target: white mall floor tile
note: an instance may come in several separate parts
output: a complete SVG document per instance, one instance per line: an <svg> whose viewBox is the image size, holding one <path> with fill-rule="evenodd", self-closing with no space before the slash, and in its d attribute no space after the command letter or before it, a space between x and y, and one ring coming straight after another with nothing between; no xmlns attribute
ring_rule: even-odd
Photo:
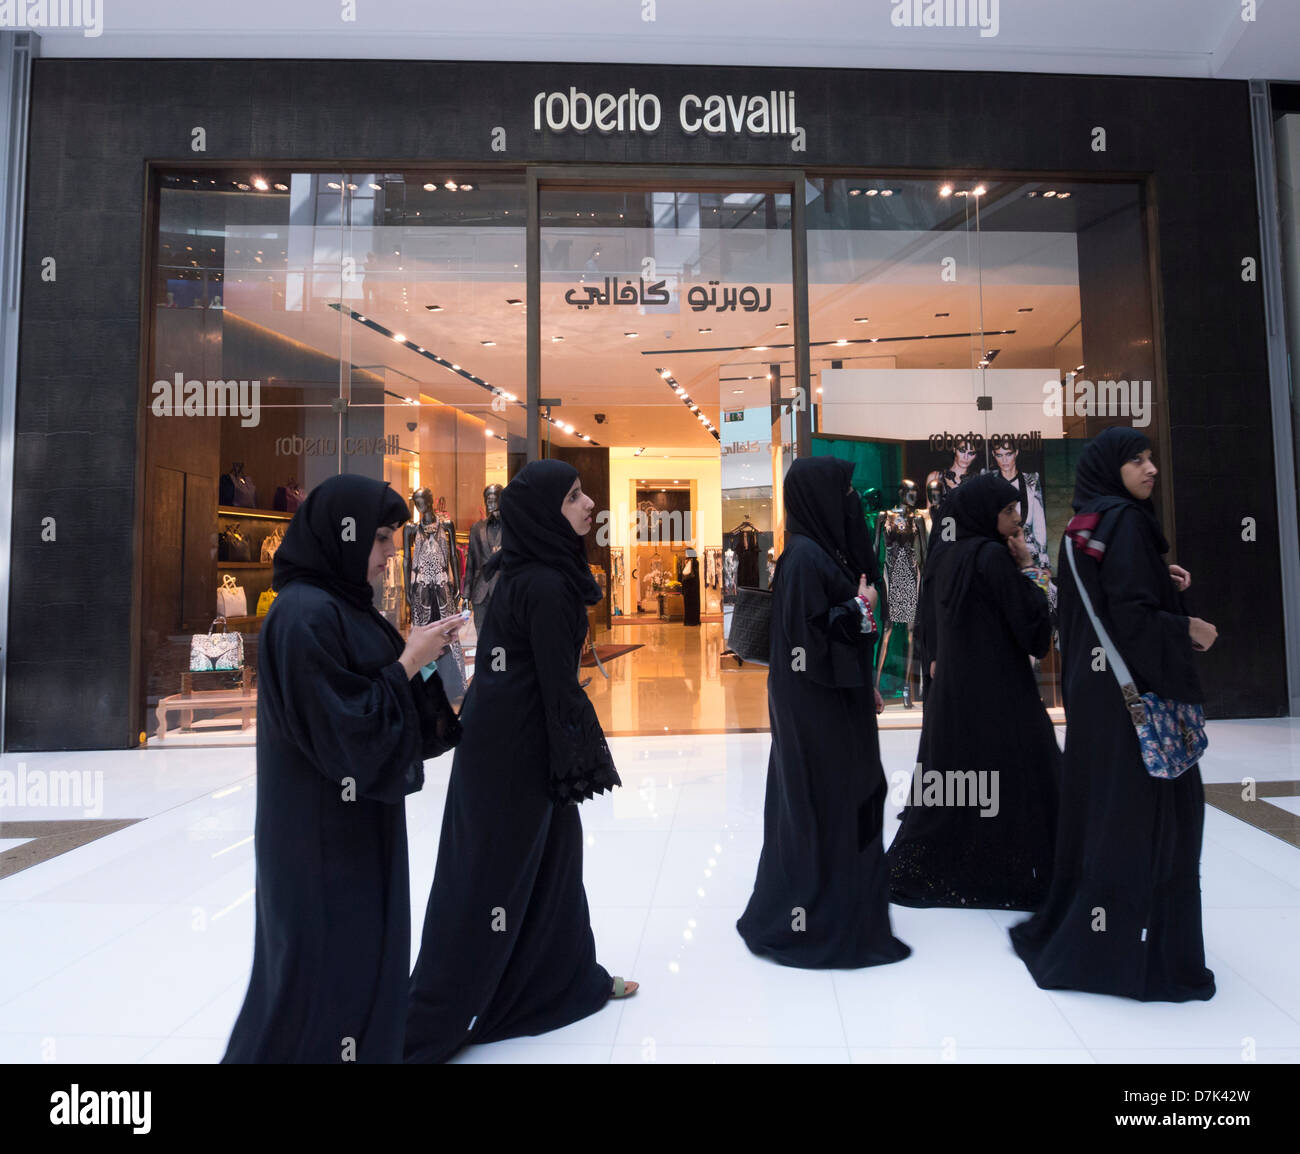
<svg viewBox="0 0 1300 1154"><path fill-rule="evenodd" d="M1246 907L1256 909L1300 909L1300 887L1289 884L1270 871L1228 848L1222 842L1206 837L1203 844L1201 870L1202 910L1221 908L1234 909Z"/></svg>
<svg viewBox="0 0 1300 1154"><path fill-rule="evenodd" d="M669 837L654 897L655 906L683 907L706 906L731 911L734 920L743 911L752 893L763 837L761 829L735 832L674 831Z"/></svg>
<svg viewBox="0 0 1300 1154"><path fill-rule="evenodd" d="M753 957L735 929L736 910L658 907L652 910L647 921L645 937L633 974L643 985L635 997L624 1002L617 1043L644 1046L648 1037L657 1045L836 1046L845 1042L829 973L790 969Z"/></svg>
<svg viewBox="0 0 1300 1154"><path fill-rule="evenodd" d="M1094 1064L1094 1058L1085 1048L1041 1049L1010 1049L970 1048L949 1044L944 1046L918 1047L852 1047L851 1059L854 1064L954 1064L958 1065L995 1064Z"/></svg>
<svg viewBox="0 0 1300 1154"><path fill-rule="evenodd" d="M452 1064L498 1064L502 1063L570 1065L591 1064L608 1064L612 1046L605 1044L559 1043L520 1039L512 1039L491 1044L466 1047L452 1059Z"/></svg>
<svg viewBox="0 0 1300 1154"><path fill-rule="evenodd" d="M1239 1046L1234 1048L1206 1049L1097 1049L1092 1052L1098 1063L1157 1065L1200 1064L1244 1067L1253 1064L1300 1064L1300 1048L1256 1048L1252 1050Z"/></svg>
<svg viewBox="0 0 1300 1154"><path fill-rule="evenodd" d="M1258 719L1215 721L1207 722L1208 751L1201 764L1202 778L1208 782L1239 782L1249 776L1259 781L1300 780L1300 718L1263 718Z"/></svg>
<svg viewBox="0 0 1300 1154"><path fill-rule="evenodd" d="M1300 816L1300 796L1286 796L1282 797L1271 797L1263 799L1269 804L1285 810L1294 815Z"/></svg>
<svg viewBox="0 0 1300 1154"><path fill-rule="evenodd" d="M25 844L34 839L28 838L0 838L0 853L13 849ZM0 811L0 816L4 816L4 811ZM4 820L14 820L5 816Z"/></svg>
<svg viewBox="0 0 1300 1154"><path fill-rule="evenodd" d="M93 1035L68 1033L45 1032L41 1033L0 1033L0 1064L27 1064L62 1063L77 1065L100 1064L116 1065L138 1062L163 1039L156 1037L119 1035L110 1033Z"/></svg>
<svg viewBox="0 0 1300 1154"><path fill-rule="evenodd" d="M584 882L590 906L651 906L669 835L667 830L661 832L584 829Z"/></svg>
<svg viewBox="0 0 1300 1154"><path fill-rule="evenodd" d="M252 968L252 950L250 939L247 962L237 979L218 993L195 1013L176 1028L171 1037L178 1040L207 1040L218 1046L218 1058L223 1052L244 1001Z"/></svg>
<svg viewBox="0 0 1300 1154"><path fill-rule="evenodd" d="M1249 908L1245 909L1207 909L1203 911L1203 930L1208 950L1221 958L1267 999L1300 1024L1300 909L1285 910Z"/></svg>
<svg viewBox="0 0 1300 1154"><path fill-rule="evenodd" d="M1052 991L1048 995L1089 1050L1137 1048L1184 1049L1241 1048L1250 1037L1257 1047L1286 1048L1300 1046L1300 1025L1207 948L1207 964L1215 974L1216 995L1208 1001L1179 1003L1140 1002L1129 999L1074 991Z"/></svg>
<svg viewBox="0 0 1300 1154"><path fill-rule="evenodd" d="M138 1060L141 1064L164 1065L182 1065L186 1064L213 1065L219 1063L225 1048L225 1039L187 1038L173 1036L162 1040Z"/></svg>
<svg viewBox="0 0 1300 1154"><path fill-rule="evenodd" d="M1300 851L1279 838L1250 826L1240 820L1207 806L1205 813L1205 841L1215 841L1257 866L1270 872L1292 887L1300 887Z"/></svg>
<svg viewBox="0 0 1300 1154"><path fill-rule="evenodd" d="M894 935L912 947L912 956L902 962L854 971L836 971L834 981L849 1045L863 1048L1054 1049L1081 1049L1084 1043L1046 999L1012 951L1004 930L980 910L921 910L891 906Z"/></svg>
<svg viewBox="0 0 1300 1154"><path fill-rule="evenodd" d="M642 1045L619 1044L615 1046L610 1060L614 1063L643 1065L708 1064L730 1065L735 1064L845 1064L850 1060L847 1046L791 1046L787 1047L718 1045L659 1045L651 1038Z"/></svg>

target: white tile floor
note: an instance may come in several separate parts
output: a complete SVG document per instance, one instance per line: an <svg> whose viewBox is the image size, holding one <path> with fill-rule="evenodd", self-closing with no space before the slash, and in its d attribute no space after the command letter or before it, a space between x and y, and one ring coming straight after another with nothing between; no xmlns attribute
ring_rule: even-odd
<svg viewBox="0 0 1300 1154"><path fill-rule="evenodd" d="M1040 992L1010 949L1005 931L1019 913L894 909L895 930L915 951L903 964L860 971L804 972L760 961L747 952L733 925L748 896L760 847L768 738L755 734L612 740L626 788L583 806L587 887L601 959L610 970L644 983L637 996L552 1035L473 1048L459 1060L474 1062L1241 1062L1300 1062L1300 851L1215 809L1207 810L1203 874L1206 949L1219 991L1209 1003L1149 1006L1095 995ZM0 882L0 1061L204 1063L219 1059L245 989L252 954L254 757L252 749L169 749L113 753L6 756L0 769L103 771L102 817L142 821ZM1206 781L1300 779L1300 721L1213 722ZM408 802L414 931L423 919L450 763L450 757L429 763L427 788ZM907 773L914 763L916 731L882 732L885 771ZM82 817L81 810L5 807L5 821ZM897 828L891 803L885 829Z"/></svg>

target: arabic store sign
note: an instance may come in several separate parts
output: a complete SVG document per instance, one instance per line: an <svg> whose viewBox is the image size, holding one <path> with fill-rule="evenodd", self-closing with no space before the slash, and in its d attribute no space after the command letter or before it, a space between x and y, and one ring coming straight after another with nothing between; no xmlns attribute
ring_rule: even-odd
<svg viewBox="0 0 1300 1154"><path fill-rule="evenodd" d="M806 132L796 124L796 103L794 90L773 90L758 94L685 94L677 104L677 124L686 135L727 136L790 137L792 151L806 151ZM571 85L568 91L538 92L534 99L534 131L585 133L593 128L599 133L656 133L662 124L663 111L659 97L653 93L638 93L634 87L617 94L601 92L594 96Z"/></svg>
<svg viewBox="0 0 1300 1154"><path fill-rule="evenodd" d="M668 305L672 298L666 280L658 280L647 286L643 276L635 282L629 278L620 288L619 277L603 278L603 288L598 285L581 285L567 290L564 299L569 306L582 310L598 306L620 305L645 307ZM711 309L719 313L728 311L765 312L771 309L771 288L767 287L762 292L755 286L721 286L718 280L710 280L707 287L700 285L692 286L685 295L693 313Z"/></svg>

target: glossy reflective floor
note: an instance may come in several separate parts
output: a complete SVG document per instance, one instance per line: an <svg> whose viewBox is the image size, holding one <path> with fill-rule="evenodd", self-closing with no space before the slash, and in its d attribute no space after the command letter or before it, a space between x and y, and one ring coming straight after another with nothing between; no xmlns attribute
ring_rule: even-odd
<svg viewBox="0 0 1300 1154"><path fill-rule="evenodd" d="M636 996L554 1034L472 1049L459 1060L475 1062L848 1062L1069 1062L1300 1061L1300 990L1294 970L1300 951L1300 851L1280 836L1215 808L1207 809L1202 874L1206 950L1219 990L1210 1003L1164 1005L1037 989L1010 948L1004 930L1019 914L894 908L895 931L915 952L899 965L859 971L813 972L787 969L750 956L733 927L750 891L761 841L767 734L669 736L612 739L625 788L581 807L586 836L585 876L600 959L612 971L644 983ZM250 749L176 749L111 753L5 756L0 762L15 804L0 810L5 823L136 820L0 879L0 1061L212 1062L219 1058L246 987L253 947L254 754ZM1300 721L1212 722L1210 752L1201 766L1208 783L1294 782L1300 779ZM419 927L431 879L451 757L428 763L428 785L408 801L414 926ZM886 772L897 785L885 818L889 832L916 755L916 731L885 731L881 743ZM40 829L0 827L0 873L14 851L33 855ZM82 790L78 806L31 804L57 772ZM1279 815L1295 815L1294 788L1258 803Z"/></svg>

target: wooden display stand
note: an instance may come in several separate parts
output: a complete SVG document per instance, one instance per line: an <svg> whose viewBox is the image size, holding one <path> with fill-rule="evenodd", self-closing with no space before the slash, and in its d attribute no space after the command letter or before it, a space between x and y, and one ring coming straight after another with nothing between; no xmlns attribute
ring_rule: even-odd
<svg viewBox="0 0 1300 1154"><path fill-rule="evenodd" d="M256 705L256 690L252 685L252 671L246 664L242 670L241 686L237 688L194 692L191 672L182 673L182 693L162 698L159 702L156 711L158 723L157 736L160 741L165 740L167 732L167 712L181 712L180 731L192 729L194 711L200 709L218 709L237 708L240 713L240 729L245 732L251 723Z"/></svg>

